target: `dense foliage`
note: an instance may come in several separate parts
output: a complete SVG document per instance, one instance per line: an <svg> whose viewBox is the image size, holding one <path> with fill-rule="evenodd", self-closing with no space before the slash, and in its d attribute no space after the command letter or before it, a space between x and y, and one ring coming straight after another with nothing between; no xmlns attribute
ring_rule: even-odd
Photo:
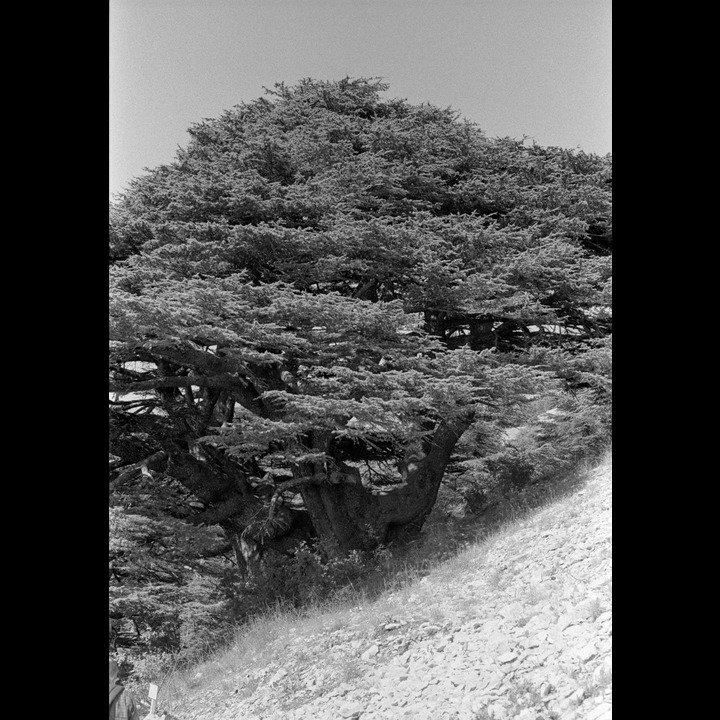
<svg viewBox="0 0 720 720"><path fill-rule="evenodd" d="M490 485L505 473L516 486L529 483L537 472L606 440L610 415L611 260L611 158L487 136L452 110L381 97L388 87L375 79L337 81L305 80L291 88L280 83L264 97L192 126L189 146L178 151L175 161L135 179L110 210L110 368L111 610L117 620L134 619L138 643L158 634L157 650L182 647L182 612L213 626L239 594L228 577L229 553L246 579L319 550L333 562L417 535L432 511L447 470ZM533 401L559 410L554 422L537 425L531 444L510 452L501 442L502 429L519 423Z"/></svg>

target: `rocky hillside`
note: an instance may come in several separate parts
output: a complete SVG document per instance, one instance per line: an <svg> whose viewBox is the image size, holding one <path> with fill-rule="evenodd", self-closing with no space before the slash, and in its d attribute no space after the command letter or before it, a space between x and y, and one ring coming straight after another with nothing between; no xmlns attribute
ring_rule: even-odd
<svg viewBox="0 0 720 720"><path fill-rule="evenodd" d="M392 720L405 718L415 720L610 720L612 700L611 497L612 459L610 454L570 493L514 522L431 571L427 576L372 601L302 618L277 618L253 629L232 651L198 669L194 677L165 686L166 708L183 720Z"/></svg>

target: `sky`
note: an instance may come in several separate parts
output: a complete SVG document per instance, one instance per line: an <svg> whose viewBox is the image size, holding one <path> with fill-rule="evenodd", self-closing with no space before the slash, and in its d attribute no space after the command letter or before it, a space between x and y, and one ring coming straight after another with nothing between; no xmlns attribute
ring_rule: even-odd
<svg viewBox="0 0 720 720"><path fill-rule="evenodd" d="M491 137L529 138L541 146L553 145L603 155L612 151L611 114L611 0L109 0L109 190L111 199L146 169L173 162L178 147L186 147L190 140L186 129L205 118L214 118L238 104L254 101L279 82L292 85L303 79L382 78L390 87L383 96L455 109Z"/></svg>

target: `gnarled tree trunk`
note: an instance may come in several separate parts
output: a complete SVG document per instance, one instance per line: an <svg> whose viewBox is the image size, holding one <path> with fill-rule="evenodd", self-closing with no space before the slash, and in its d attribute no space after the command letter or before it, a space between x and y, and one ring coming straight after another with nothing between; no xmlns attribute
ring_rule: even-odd
<svg viewBox="0 0 720 720"><path fill-rule="evenodd" d="M339 555L354 549L371 549L391 540L410 537L419 532L435 503L441 481L455 445L472 421L470 416L453 421L441 422L434 433L427 454L410 464L404 477L398 477L398 483L386 490L371 489L362 484L359 471L343 462L336 462L330 472L317 473L300 486L300 491L318 536L326 540Z"/></svg>

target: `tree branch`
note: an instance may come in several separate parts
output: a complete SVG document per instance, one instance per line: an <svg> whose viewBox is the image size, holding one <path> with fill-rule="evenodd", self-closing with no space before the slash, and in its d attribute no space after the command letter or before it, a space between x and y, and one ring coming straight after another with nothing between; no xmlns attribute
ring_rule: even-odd
<svg viewBox="0 0 720 720"><path fill-rule="evenodd" d="M131 478L137 471L145 469L146 473L150 463L155 463L166 459L168 456L166 452L162 450L151 455L144 459L126 467L121 474L111 481L120 484ZM111 470L116 469L118 467L113 468L111 465Z"/></svg>
<svg viewBox="0 0 720 720"><path fill-rule="evenodd" d="M202 369L212 372L218 372L227 369L227 364L223 359L207 351L194 347L191 343L177 340L151 340L133 348L137 354L152 362L156 362L158 358L162 359L183 367Z"/></svg>
<svg viewBox="0 0 720 720"><path fill-rule="evenodd" d="M326 479L325 473L316 473L315 475L296 478L286 481L277 486L270 500L270 517L274 513L277 500L283 492L299 487L322 484Z"/></svg>
<svg viewBox="0 0 720 720"><path fill-rule="evenodd" d="M247 388L247 383L243 378L239 378L228 373L210 376L169 376L125 384L111 383L109 388L110 392L133 392L163 388L187 388L192 386L222 389Z"/></svg>

